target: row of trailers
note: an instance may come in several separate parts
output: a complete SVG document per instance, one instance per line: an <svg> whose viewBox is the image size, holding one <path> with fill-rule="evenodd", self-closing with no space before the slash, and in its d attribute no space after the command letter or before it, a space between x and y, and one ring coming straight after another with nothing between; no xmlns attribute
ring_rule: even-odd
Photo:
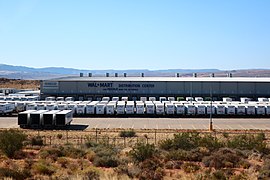
<svg viewBox="0 0 270 180"><path fill-rule="evenodd" d="M131 116L135 115L144 116L149 116L153 115L162 116L208 116L211 114L215 116L254 116L270 116L270 102L266 102L252 101L246 102L234 101L230 102L216 101L212 102L208 101L162 101L164 102L158 101L93 101L92 102L86 101L73 101L71 102L53 102L29 104L26 107L27 110L71 110L74 115L79 116L105 116L120 115Z"/></svg>
<svg viewBox="0 0 270 180"><path fill-rule="evenodd" d="M26 110L28 111L20 112L18 115L18 125L22 128L55 128L60 127L58 128L64 127L70 125L71 122L73 118L73 114L71 110L62 110L64 111L58 110L50 110L52 111L44 110Z"/></svg>

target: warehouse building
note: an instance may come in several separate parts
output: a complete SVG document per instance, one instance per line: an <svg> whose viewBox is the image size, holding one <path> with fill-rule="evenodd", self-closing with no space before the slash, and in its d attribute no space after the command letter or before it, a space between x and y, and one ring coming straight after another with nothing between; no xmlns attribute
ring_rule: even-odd
<svg viewBox="0 0 270 180"><path fill-rule="evenodd" d="M95 100L104 97L127 97L131 100L137 100L141 97L157 97L155 98L164 97L204 97L204 98L212 96L215 101L223 98L221 97L230 97L237 100L241 97L257 98L260 97L270 97L270 78L242 77L213 77L197 77L196 75L192 77L179 77L178 73L176 77L144 77L143 73L140 77L127 77L125 73L124 76L120 77L116 73L114 77L109 77L108 72L105 77L92 77L91 72L87 77L82 75L74 77L68 77L46 80L41 81L40 87L41 93L41 99L50 96L54 96L73 97L78 100L86 100L90 99Z"/></svg>

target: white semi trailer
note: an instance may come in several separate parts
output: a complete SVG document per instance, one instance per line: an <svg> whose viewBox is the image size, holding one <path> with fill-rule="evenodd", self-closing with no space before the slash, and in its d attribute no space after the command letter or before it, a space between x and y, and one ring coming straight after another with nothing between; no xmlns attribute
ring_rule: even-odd
<svg viewBox="0 0 270 180"><path fill-rule="evenodd" d="M134 101L127 101L125 109L126 114L134 114L135 110L134 112L135 108L134 110L135 106Z"/></svg>
<svg viewBox="0 0 270 180"><path fill-rule="evenodd" d="M11 103L3 103L1 104L0 105L0 114L11 114L15 109L15 105Z"/></svg>
<svg viewBox="0 0 270 180"><path fill-rule="evenodd" d="M136 104L136 114L144 114L145 112L144 102L140 101L137 101Z"/></svg>
<svg viewBox="0 0 270 180"><path fill-rule="evenodd" d="M119 101L117 104L116 110L117 114L125 114L125 101Z"/></svg>

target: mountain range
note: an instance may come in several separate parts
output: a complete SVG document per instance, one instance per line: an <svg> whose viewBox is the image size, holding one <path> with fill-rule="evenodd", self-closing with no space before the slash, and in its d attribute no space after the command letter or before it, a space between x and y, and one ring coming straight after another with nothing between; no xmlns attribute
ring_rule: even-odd
<svg viewBox="0 0 270 180"><path fill-rule="evenodd" d="M257 69L235 70L225 70L227 71L216 69L172 69L154 70L142 69L120 70L115 70L111 69L103 70L90 70L70 68L60 67L35 68L23 66L16 66L4 64L0 64L0 77L8 78L13 79L31 79L40 80L53 78L66 76L77 75L81 73L88 74L86 73L91 73L95 76L104 76L106 72L111 74L109 75L113 75L118 72L119 76L123 76L123 73L127 73L129 77L130 76L138 76L143 73L147 76L174 76L175 73L180 73L180 76L192 76L193 73L197 73L198 76L209 76L210 73L215 73L215 76L225 76L229 73L231 73L235 76L240 77L244 76L263 77L270 77L270 70L264 69Z"/></svg>

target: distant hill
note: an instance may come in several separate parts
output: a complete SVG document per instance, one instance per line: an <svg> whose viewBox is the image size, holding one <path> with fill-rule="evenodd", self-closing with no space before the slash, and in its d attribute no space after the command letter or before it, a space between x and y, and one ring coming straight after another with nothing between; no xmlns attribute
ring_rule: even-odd
<svg viewBox="0 0 270 180"><path fill-rule="evenodd" d="M210 73L215 73L215 76L225 76L229 73L232 73L236 77L243 77L247 76L254 77L270 77L270 70L264 69L237 70L231 70L227 71L216 69L174 69L154 70L142 69L120 70L115 70L111 69L103 70L91 70L57 67L35 68L30 67L20 66L16 66L4 64L0 64L0 77L15 79L27 79L40 80L53 78L71 75L79 75L80 72L86 74L91 72L95 76L104 76L107 72L112 76L116 73L123 77L123 73L127 73L129 77L130 76L138 76L143 73L147 76L163 76L167 77L176 75L174 73L180 73L180 76L192 76L194 72L199 76L209 76Z"/></svg>

